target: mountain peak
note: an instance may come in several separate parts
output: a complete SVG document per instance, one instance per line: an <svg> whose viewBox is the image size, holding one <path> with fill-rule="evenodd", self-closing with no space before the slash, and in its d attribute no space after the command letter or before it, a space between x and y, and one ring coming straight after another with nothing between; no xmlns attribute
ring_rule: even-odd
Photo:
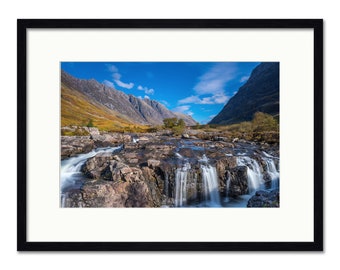
<svg viewBox="0 0 340 270"><path fill-rule="evenodd" d="M62 70L61 73L61 82L68 87L77 91L85 95L89 99L102 105L124 116L132 122L144 125L162 125L165 118L171 118L178 117L177 115L168 109L162 104L155 100L147 98L142 99L130 94L119 91L109 86L100 83L93 79L87 80L74 78L74 77ZM190 116L181 117L187 125L193 125L196 123Z"/></svg>
<svg viewBox="0 0 340 270"><path fill-rule="evenodd" d="M244 121L248 121L252 119L255 112L262 112L270 114L274 116L279 115L279 62L263 62L256 67L252 72L251 75L245 84L239 88L238 92L233 96L220 112L220 113L211 120L208 124L229 124L238 123Z"/></svg>

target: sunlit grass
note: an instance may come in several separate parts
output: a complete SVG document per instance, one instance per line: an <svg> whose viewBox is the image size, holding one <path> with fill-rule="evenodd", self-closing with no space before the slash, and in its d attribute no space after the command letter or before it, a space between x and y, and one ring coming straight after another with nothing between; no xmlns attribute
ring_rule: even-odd
<svg viewBox="0 0 340 270"><path fill-rule="evenodd" d="M133 132L146 132L150 127L133 123L132 121L123 115L111 110L104 106L96 102L91 100L80 92L69 88L62 83L61 90L61 126L86 126L91 119L94 127L97 127L99 130L117 132L122 132L126 131Z"/></svg>

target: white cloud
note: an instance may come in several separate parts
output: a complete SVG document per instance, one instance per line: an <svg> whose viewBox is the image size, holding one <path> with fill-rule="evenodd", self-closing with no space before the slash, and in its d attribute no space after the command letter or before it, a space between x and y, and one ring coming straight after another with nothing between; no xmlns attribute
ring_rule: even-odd
<svg viewBox="0 0 340 270"><path fill-rule="evenodd" d="M147 94L153 95L154 93L154 89L149 89L144 92Z"/></svg>
<svg viewBox="0 0 340 270"><path fill-rule="evenodd" d="M114 65L110 64L108 64L106 65L108 69L111 73L115 73L118 72L118 68Z"/></svg>
<svg viewBox="0 0 340 270"><path fill-rule="evenodd" d="M240 80L241 83L246 82L249 78L251 76L243 76Z"/></svg>
<svg viewBox="0 0 340 270"><path fill-rule="evenodd" d="M174 112L178 112L183 113L191 108L190 107L189 105L185 105L183 106L179 106L173 109Z"/></svg>
<svg viewBox="0 0 340 270"><path fill-rule="evenodd" d="M119 80L115 80L115 83L119 86L124 88L129 89L133 88L134 84L135 83L125 83Z"/></svg>
<svg viewBox="0 0 340 270"><path fill-rule="evenodd" d="M114 88L114 84L110 81L106 80L105 79L102 83L107 86L113 88Z"/></svg>
<svg viewBox="0 0 340 270"><path fill-rule="evenodd" d="M113 79L116 80L120 80L122 76L121 74L117 73L113 73L112 76Z"/></svg>
<svg viewBox="0 0 340 270"><path fill-rule="evenodd" d="M119 71L117 67L115 65L109 64L107 65L106 65L108 69L112 74L112 77L115 83L119 86L123 88L130 89L134 87L134 83L130 82L131 83L126 83L121 80L122 75L117 71ZM112 86L109 85L105 83L104 82L111 82L107 80L104 81L103 83L111 87L114 87L112 82Z"/></svg>
<svg viewBox="0 0 340 270"><path fill-rule="evenodd" d="M172 110L172 111L181 113L190 115L191 117L194 113L191 111L190 110L190 105L182 105L184 106L179 106L173 109Z"/></svg>
<svg viewBox="0 0 340 270"><path fill-rule="evenodd" d="M199 104L201 100L200 99L198 96L191 96L187 97L178 101L178 104L191 104L189 103Z"/></svg>
<svg viewBox="0 0 340 270"><path fill-rule="evenodd" d="M145 92L145 94L152 95L154 94L154 89L146 87L141 86L140 84L137 88L137 89Z"/></svg>
<svg viewBox="0 0 340 270"><path fill-rule="evenodd" d="M209 118L209 119L213 119L216 115L215 113L214 115L210 115Z"/></svg>
<svg viewBox="0 0 340 270"><path fill-rule="evenodd" d="M150 97L146 95L145 94L144 99L150 99Z"/></svg>
<svg viewBox="0 0 340 270"><path fill-rule="evenodd" d="M234 78L237 70L237 67L235 63L217 63L210 68L207 72L200 76L198 82L193 89L195 94L180 100L178 102L179 105L184 104L224 104L230 99L225 93L224 89L227 83Z"/></svg>
<svg viewBox="0 0 340 270"><path fill-rule="evenodd" d="M212 98L214 102L214 104L225 104L229 99L229 97L224 94L217 94L212 97Z"/></svg>
<svg viewBox="0 0 340 270"><path fill-rule="evenodd" d="M229 99L230 98L223 93L219 93L212 96L200 98L199 96L190 96L186 98L182 99L178 101L178 104L218 104L222 104L226 103Z"/></svg>
<svg viewBox="0 0 340 270"><path fill-rule="evenodd" d="M217 94L224 93L224 88L227 82L233 79L235 75L236 69L236 65L233 63L217 63L209 70L199 78L199 82L194 86L194 90L198 95L211 94Z"/></svg>

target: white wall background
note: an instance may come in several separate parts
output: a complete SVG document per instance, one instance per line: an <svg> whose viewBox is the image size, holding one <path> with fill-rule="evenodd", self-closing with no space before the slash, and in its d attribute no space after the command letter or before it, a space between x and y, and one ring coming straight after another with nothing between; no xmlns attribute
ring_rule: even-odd
<svg viewBox="0 0 340 270"><path fill-rule="evenodd" d="M0 268L5 269L94 269L114 268L171 269L177 268L204 269L220 268L225 269L286 269L290 266L297 268L337 269L340 264L338 260L340 235L338 229L340 225L338 195L340 184L337 173L339 145L337 140L338 136L339 111L338 66L340 62L338 48L340 48L339 31L340 21L336 1L304 1L288 0L282 1L260 0L240 0L236 1L200 0L193 1L173 0L159 1L155 0L93 1L85 0L72 2L68 0L49 1L37 0L26 1L12 0L2 4L0 15L1 40L0 45L1 103L0 107L1 139L1 186L0 205L1 209L0 230ZM67 253L16 253L16 22L16 18L323 18L325 22L325 63L325 160L324 164L325 172L325 252L321 253L216 253Z"/></svg>

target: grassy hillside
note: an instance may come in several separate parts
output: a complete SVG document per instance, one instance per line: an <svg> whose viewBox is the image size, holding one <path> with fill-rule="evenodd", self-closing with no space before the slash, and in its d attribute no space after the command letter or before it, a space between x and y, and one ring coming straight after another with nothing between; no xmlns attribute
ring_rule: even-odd
<svg viewBox="0 0 340 270"><path fill-rule="evenodd" d="M62 84L61 85L61 126L69 126L74 125L81 126L85 126L90 123L101 130L112 131L127 131L140 132L147 131L148 127L133 123L130 119L116 112L111 110L104 106L91 100L81 93Z"/></svg>

